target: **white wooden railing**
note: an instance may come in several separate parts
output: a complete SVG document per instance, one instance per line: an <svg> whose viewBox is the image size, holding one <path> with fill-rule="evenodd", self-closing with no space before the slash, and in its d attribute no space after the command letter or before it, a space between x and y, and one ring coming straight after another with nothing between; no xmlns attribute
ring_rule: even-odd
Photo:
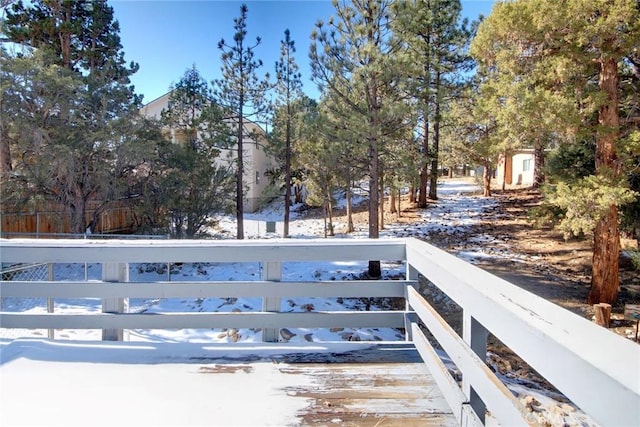
<svg viewBox="0 0 640 427"><path fill-rule="evenodd" d="M0 240L0 260L4 263L102 263L102 281L62 282L0 282L0 297L45 297L50 298L103 297L103 313L66 315L57 313L37 314L0 312L0 328L70 328L103 329L104 339L122 339L122 329L151 328L263 328L264 341L277 341L279 327L383 327L404 328L430 370L461 425L479 425L488 420L504 425L536 424L527 410L485 364L487 334L493 334L601 425L640 425L640 346L428 244L415 239L370 240L366 239L209 241L96 241L94 240ZM261 262L262 278L251 282L174 282L128 283L128 264L144 262ZM406 262L406 280L378 281L282 282L282 263L301 261L365 261L372 259ZM126 298L174 298L262 297L262 312L136 314L126 313ZM303 297L405 297L406 310L290 313L280 312L281 298ZM425 279L439 288L463 309L463 333L461 338L417 291L416 281ZM426 327L462 373L462 388L455 380L425 336L419 324Z"/></svg>

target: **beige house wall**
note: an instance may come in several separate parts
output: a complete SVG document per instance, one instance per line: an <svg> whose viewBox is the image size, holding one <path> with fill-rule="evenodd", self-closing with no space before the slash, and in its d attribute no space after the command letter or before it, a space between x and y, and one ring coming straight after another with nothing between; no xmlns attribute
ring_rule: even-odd
<svg viewBox="0 0 640 427"><path fill-rule="evenodd" d="M245 132L243 146L245 201L245 211L253 212L260 208L265 202L273 198L276 194L266 194L270 184L264 172L273 167L274 162L264 150L266 143L265 131L257 124L245 119L244 126ZM147 117L160 119L162 111L168 107L170 92L150 102L141 109L141 114ZM214 159L214 163L221 165L231 165L235 170L235 161L237 157L237 146L221 150L220 156ZM170 130L170 137L175 144L179 142L175 130ZM259 135L256 141L252 138L254 134Z"/></svg>

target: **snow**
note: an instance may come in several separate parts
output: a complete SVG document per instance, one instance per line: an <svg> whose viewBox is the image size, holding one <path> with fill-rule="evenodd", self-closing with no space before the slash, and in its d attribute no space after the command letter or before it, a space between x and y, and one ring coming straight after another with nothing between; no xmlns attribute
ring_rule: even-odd
<svg viewBox="0 0 640 427"><path fill-rule="evenodd" d="M215 344L201 345L186 343L109 343L31 340L23 339L1 344L0 391L0 424L4 426L22 425L107 426L115 425L148 426L209 425L229 425L279 426L296 424L297 414L310 404L308 399L288 397L286 389L306 385L307 377L282 374L274 362L278 356L298 352L321 353L346 351L345 344L333 343L275 347L267 344Z"/></svg>
<svg viewBox="0 0 640 427"><path fill-rule="evenodd" d="M207 409L189 414L189 424L209 424L210 419L198 419L198 414L216 411L218 425L233 425L236 411L254 415L249 425L289 425L297 409L290 401L281 401L265 387L283 388L287 386L268 363L258 364L249 375L229 374L233 383L223 396L207 385L207 375L201 375L186 394L182 394L184 373L196 368L184 359L203 350L222 358L251 354L259 358L272 357L274 349L261 342L261 332L252 330L133 330L128 333L129 343L125 349L113 344L99 343L101 330L67 330L54 332L57 341L46 341L47 330L11 330L0 328L0 407L19 409L11 412L15 418L0 415L0 425L20 424L20 412L25 411L34 415L35 424L46 424L51 414L75 414L65 425L114 424L114 418L99 418L101 396L117 397L116 405L139 408L126 423L134 425L182 425L185 414L180 406L191 396L210 395ZM495 200L478 195L479 188L470 182L448 180L439 184L439 200L421 213L420 221L414 224L388 224L380 237L415 237L428 239L432 233L451 237L474 225L481 213L496 206ZM131 281L178 280L256 280L261 274L259 263L195 264L171 265L132 265L129 273ZM296 346L305 345L310 352L338 351L335 341L396 341L405 339L397 330L383 328L331 330L292 328L287 333L288 342ZM192 300L174 299L130 300L130 312L245 311L262 310L262 300L258 298L211 299ZM364 263L284 263L282 270L282 280L316 281L321 280L350 280L366 270ZM554 417L552 425L596 425L591 419L571 405L558 401L542 390L532 390L509 378L502 378L514 394L534 396L537 411ZM510 251L509 243L481 233L470 239L458 256L471 262L498 258L521 262L532 261ZM246 214L244 227L247 238L279 238L282 232L282 206L276 202L256 213ZM362 301L355 299L330 299L297 298L282 300L282 311L363 309ZM54 278L60 280L100 279L100 265L69 264L55 266ZM294 209L289 231L292 238L316 238L324 235L322 219L304 219ZM102 302L97 299L55 300L55 313L100 312ZM96 385L89 390L71 389L73 401L57 401L56 387L73 383L86 375L91 375ZM28 301L6 298L2 310L45 313L47 306L40 301ZM234 217L222 215L214 232L217 238L234 238L236 230ZM403 276L403 263L382 265L386 276ZM366 238L366 230L358 230L351 235L339 235L335 238ZM276 233L266 233L266 221L276 221ZM49 402L33 412L33 400ZM55 360L40 356L44 354L55 355Z"/></svg>

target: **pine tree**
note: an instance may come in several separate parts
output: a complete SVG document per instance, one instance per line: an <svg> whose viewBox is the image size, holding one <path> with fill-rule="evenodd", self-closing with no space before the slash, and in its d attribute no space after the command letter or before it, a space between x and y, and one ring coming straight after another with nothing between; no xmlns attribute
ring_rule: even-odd
<svg viewBox="0 0 640 427"><path fill-rule="evenodd" d="M106 0L95 0L90 2L69 0L32 0L27 7L20 0L8 8L4 30L9 41L37 49L47 49L51 54L48 59L53 63L75 71L99 72L108 80L121 82L137 71L138 65L134 63L126 65L119 36L119 24L114 19L113 8L107 5Z"/></svg>
<svg viewBox="0 0 640 427"><path fill-rule="evenodd" d="M361 132L361 140L366 141L368 154L369 201L368 211L369 217L369 238L378 238L380 222L379 211L380 197L379 193L380 179L380 153L383 148L383 130L388 120L394 120L398 112L395 107L393 95L397 86L398 71L394 50L396 46L392 44L388 1L365 0L356 2L334 1L336 17L330 19L327 25L320 21L312 34L312 42L310 50L311 65L314 78L319 84L354 112L347 117L357 119L345 124ZM370 261L369 266L369 276L380 277L381 273L379 261Z"/></svg>
<svg viewBox="0 0 640 427"><path fill-rule="evenodd" d="M211 92L208 83L194 66L185 72L183 76L170 92L168 108L162 111L162 120L165 127L170 129L176 142L171 148L167 156L165 178L161 185L167 189L166 208L170 215L171 228L174 236L192 238L198 234L208 222L212 213L225 212L229 210L228 202L233 186L233 173L228 167L216 163L215 159L219 156L220 148L226 146L228 139L228 127L225 123L222 109L212 102Z"/></svg>
<svg viewBox="0 0 640 427"><path fill-rule="evenodd" d="M285 37L281 42L280 59L275 65L276 73L276 90L278 97L275 104L282 106L284 126L284 179L285 187L284 204L285 208L284 215L284 222L283 237L289 237L289 229L292 177L291 163L292 159L292 136L293 131L292 126L296 112L294 109L294 103L301 95L301 91L302 85L300 72L294 56L295 52L295 44L290 35L290 31L288 29L284 31ZM276 159L283 157L277 156Z"/></svg>
<svg viewBox="0 0 640 427"><path fill-rule="evenodd" d="M319 128L324 138L330 142L332 157L329 166L335 175L337 184L344 192L346 201L347 227L345 232L350 233L354 231L352 194L354 185L366 177L368 169L367 144L360 127L353 127L349 124L357 122L360 118L358 114L331 92L326 92L319 106L320 116L320 124Z"/></svg>
<svg viewBox="0 0 640 427"><path fill-rule="evenodd" d="M181 78L171 89L169 97L168 108L162 111L161 115L164 123L170 127L173 139L177 142L189 145L193 150L197 150L198 140L198 130L202 111L212 103L212 97L210 91L209 85L194 65L191 69L186 70L184 74Z"/></svg>
<svg viewBox="0 0 640 427"><path fill-rule="evenodd" d="M455 157L461 159L465 163L478 164L483 167L483 175L482 179L483 195L487 197L491 195L491 177L497 163L498 157L502 152L500 145L501 136L498 131L498 126L494 114L496 98L489 90L488 86L480 85L479 78L475 81L470 83L453 102L449 104L443 120L447 123L444 137L448 142Z"/></svg>
<svg viewBox="0 0 640 427"><path fill-rule="evenodd" d="M247 17L248 9L245 3L241 5L239 17L234 19L234 33L233 42L229 44L223 39L218 43L218 47L221 51L222 69L223 77L214 81L214 101L229 112L229 122L236 132L236 203L237 239L244 239L243 217L244 211L244 163L243 144L245 132L244 121L247 116L259 116L265 113L267 109L265 93L269 87L268 74L261 81L257 76L256 72L262 65L262 61L254 59L254 51L261 42L260 36L256 38L255 44L247 45Z"/></svg>
<svg viewBox="0 0 640 427"><path fill-rule="evenodd" d="M421 113L420 135L422 140L421 149L423 159L420 175L418 206L424 208L427 204L427 197L433 200L437 199L437 181L439 165L439 152L441 117L441 112L446 93L451 93L451 85L461 70L469 64L465 51L471 35L466 22L461 20L461 5L459 0L414 0L394 4L394 34L400 42L407 46L407 63L408 91L414 96ZM430 188L427 195L427 183Z"/></svg>
<svg viewBox="0 0 640 427"><path fill-rule="evenodd" d="M303 127L305 136L301 139L298 159L305 171L305 184L308 190L307 202L312 205L323 207L324 229L325 237L334 235L332 216L334 197L334 193L338 188L338 182L337 178L335 145L331 135L327 132L328 126L327 118L321 113L322 103L319 105L313 104L312 109L305 119Z"/></svg>
<svg viewBox="0 0 640 427"><path fill-rule="evenodd" d="M104 1L86 2L37 0L26 6L20 1L8 8L3 37L23 48L15 56L3 51L2 62L3 84L6 84L0 117L2 131L3 171L12 170L11 176L3 175L3 203L13 191L24 196L20 202L37 199L52 199L62 204L71 216L72 230L78 234L94 227L100 212L111 202L127 194L129 186L123 175L145 158L134 154L147 149L131 150L126 147L137 139L136 132L142 121L138 114L140 101L129 82L129 76L137 70L137 65L125 63L118 33L119 27L113 19L113 10ZM88 200L99 200L103 203L93 214L93 219L87 222L85 212ZM28 159L11 157L12 152L29 153ZM124 159L122 153L128 153L132 158Z"/></svg>

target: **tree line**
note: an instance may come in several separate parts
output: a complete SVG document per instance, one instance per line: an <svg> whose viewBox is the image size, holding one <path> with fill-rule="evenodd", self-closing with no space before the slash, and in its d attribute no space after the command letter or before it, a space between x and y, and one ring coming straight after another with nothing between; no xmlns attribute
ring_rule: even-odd
<svg viewBox="0 0 640 427"><path fill-rule="evenodd" d="M243 238L243 142L250 129L244 123L254 115L272 124L263 148L275 159L268 176L285 200L284 237L288 237L291 201L299 199L302 186L309 192L308 203L325 207L328 235L333 234L332 213L336 193L347 198L347 232L353 231L351 194L359 185L368 195L369 237L377 238L384 225L384 209L400 214L400 189L407 189L410 201L422 209L437 198L437 180L443 169L482 167L484 194L491 196L491 178L499 160L524 147L535 150L535 185L543 188L550 217L569 235L593 235L594 247L591 302L612 302L617 295L620 230L637 236L640 219L640 132L639 87L640 3L636 0L554 2L523 0L496 3L490 15L472 23L463 18L460 0L372 0L334 1L334 16L311 29L309 58L313 79L322 91L317 101L303 94L293 35L285 30L273 82L269 75L257 76L264 64L254 55L261 39L248 40L247 5L242 5L233 27L233 38L219 41L223 78L208 83L194 66L172 88L169 107L158 121L139 115L141 101L129 81L138 64L126 63L112 9L103 1L37 0L25 6L21 1L7 8L2 30L3 39L23 47L16 53L2 46L1 154L3 205L33 203L50 197L68 207L76 232L85 231L84 203L97 198L107 204L113 200L131 197L142 226L155 230L168 229L177 237L199 235L213 212L236 211L239 238ZM235 158L225 167L211 160L234 148ZM179 134L183 144L171 144L166 129ZM370 262L369 275L380 276L379 262ZM275 102L266 102L268 93L275 94Z"/></svg>

